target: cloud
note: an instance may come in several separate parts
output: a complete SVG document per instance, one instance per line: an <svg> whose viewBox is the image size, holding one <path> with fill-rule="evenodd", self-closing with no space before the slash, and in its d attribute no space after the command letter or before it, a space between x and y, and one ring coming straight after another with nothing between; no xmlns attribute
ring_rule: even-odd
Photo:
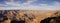
<svg viewBox="0 0 60 23"><path fill-rule="evenodd" d="M50 6L47 4L45 4L33 5L31 3L36 1L38 0L29 0L26 2L21 4L13 2L4 2L6 3L5 7L2 7L2 5L0 5L0 10L12 10L10 9L15 10L21 10L19 9L24 10L60 10L60 2L56 2L56 1L52 3L54 4ZM18 2L18 1L17 0L17 2ZM4 5L3 4L3 6L4 6Z"/></svg>

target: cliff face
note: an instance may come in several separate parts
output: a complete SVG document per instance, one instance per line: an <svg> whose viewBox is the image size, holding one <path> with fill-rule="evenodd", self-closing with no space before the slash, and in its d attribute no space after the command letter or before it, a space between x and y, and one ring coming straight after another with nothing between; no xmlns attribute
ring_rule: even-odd
<svg viewBox="0 0 60 23"><path fill-rule="evenodd" d="M21 20L25 21L25 23L40 23L40 21L46 18L51 17L55 17L60 15L60 11L55 11L51 10L53 11L49 10L0 10L0 22L5 23L9 23L14 20L18 21L22 21Z"/></svg>

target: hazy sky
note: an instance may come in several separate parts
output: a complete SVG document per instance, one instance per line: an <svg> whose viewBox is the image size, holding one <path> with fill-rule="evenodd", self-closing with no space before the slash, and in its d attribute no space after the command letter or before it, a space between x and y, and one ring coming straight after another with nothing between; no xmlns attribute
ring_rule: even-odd
<svg viewBox="0 0 60 23"><path fill-rule="evenodd" d="M26 10L60 10L60 0L0 0L0 10L12 10L10 9L17 10L21 10L19 9Z"/></svg>

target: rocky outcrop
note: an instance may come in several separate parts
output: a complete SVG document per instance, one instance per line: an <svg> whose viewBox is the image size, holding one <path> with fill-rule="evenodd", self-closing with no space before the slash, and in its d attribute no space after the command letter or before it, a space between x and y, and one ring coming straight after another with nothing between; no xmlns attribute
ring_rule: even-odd
<svg viewBox="0 0 60 23"><path fill-rule="evenodd" d="M40 21L44 19L49 17L53 17L60 16L60 11L51 11L45 10L47 11L35 10L0 10L0 19L1 19L5 20L1 22L5 23L9 22L10 23L12 20L16 20L18 22L22 20L26 22L24 23L40 23ZM7 18L6 20L4 19ZM15 21L13 21L13 22L14 22Z"/></svg>

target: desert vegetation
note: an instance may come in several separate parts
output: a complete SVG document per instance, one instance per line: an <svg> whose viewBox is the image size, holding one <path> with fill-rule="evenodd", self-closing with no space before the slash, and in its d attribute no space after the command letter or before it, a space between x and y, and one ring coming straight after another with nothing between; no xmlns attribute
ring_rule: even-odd
<svg viewBox="0 0 60 23"><path fill-rule="evenodd" d="M15 22L16 23L17 22L17 23L20 23L21 22L21 23L24 22L24 23L40 23L41 21L44 20L44 19L49 17L50 18L50 17L57 17L57 16L60 16L60 11L59 10L58 11L57 10L53 10L51 11L51 10L46 10L44 11L44 10L42 11L42 10L0 10L0 23L14 23ZM22 21L22 22L21 21Z"/></svg>

